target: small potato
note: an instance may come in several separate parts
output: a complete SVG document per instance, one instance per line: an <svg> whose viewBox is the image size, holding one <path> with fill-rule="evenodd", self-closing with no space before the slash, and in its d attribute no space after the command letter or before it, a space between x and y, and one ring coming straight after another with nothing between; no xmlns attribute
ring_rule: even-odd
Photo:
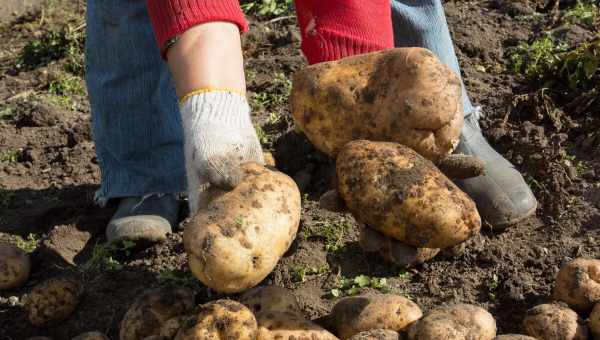
<svg viewBox="0 0 600 340"><path fill-rule="evenodd" d="M247 306L253 313L257 314L263 312L280 312L301 313L296 298L291 291L285 288L277 286L264 286L254 288L244 293L240 299L240 302Z"/></svg>
<svg viewBox="0 0 600 340"><path fill-rule="evenodd" d="M13 245L5 243L0 243L0 290L7 290L21 287L26 282L30 275L31 263L28 254L19 248Z"/></svg>
<svg viewBox="0 0 600 340"><path fill-rule="evenodd" d="M444 248L456 245L478 233L481 227L481 220L474 202L431 163L406 146L394 143L357 140L345 145L338 155L336 166L338 189L348 208L356 219L372 228L405 244L417 248Z"/></svg>
<svg viewBox="0 0 600 340"><path fill-rule="evenodd" d="M435 257L440 251L440 249L434 248L417 248L406 245L390 237L384 235L368 227L363 227L360 233L359 244L365 252L377 252L385 260L402 267L412 267L423 263Z"/></svg>
<svg viewBox="0 0 600 340"><path fill-rule="evenodd" d="M287 312L264 312L257 315L258 327L258 335L256 339L257 340L299 339L332 340L337 339L334 335L318 325L305 319L301 316L295 313Z"/></svg>
<svg viewBox="0 0 600 340"><path fill-rule="evenodd" d="M200 306L198 313L187 320L176 336L175 340L227 340L231 339L244 340L255 340L257 333L257 322L253 313L246 307L240 303L230 300L218 300Z"/></svg>
<svg viewBox="0 0 600 340"><path fill-rule="evenodd" d="M409 146L428 159L436 161L449 155L458 144L460 132L463 125L463 110L461 96L461 82L457 75L441 62L429 50L421 48L399 48L350 57L336 61L319 63L305 68L295 74L290 98L292 114L296 123L316 148L333 157L351 140L368 139L394 142Z"/></svg>
<svg viewBox="0 0 600 340"><path fill-rule="evenodd" d="M563 266L558 273L554 290L554 298L567 304L576 311L583 313L589 312L600 299L600 260L585 258L578 258Z"/></svg>
<svg viewBox="0 0 600 340"><path fill-rule="evenodd" d="M189 257L190 268L194 275L207 286L217 291L226 293L239 292L255 286L263 280L273 269L279 260L288 249L296 235L300 220L301 206L300 192L294 181L285 174L267 169L255 163L246 163L241 166L243 174L241 181L234 189L213 200L194 217L184 232L184 245Z"/></svg>
<svg viewBox="0 0 600 340"><path fill-rule="evenodd" d="M485 310L477 306L466 304L457 304L455 305L438 308L431 311L415 324L408 329L408 340L437 340L441 339L450 340L493 340L496 336L496 323L492 315Z"/></svg>
<svg viewBox="0 0 600 340"><path fill-rule="evenodd" d="M504 335L500 335L493 339L496 340L535 340L537 339L529 336L518 334L508 334Z"/></svg>
<svg viewBox="0 0 600 340"><path fill-rule="evenodd" d="M194 306L194 293L190 290L186 288L155 288L146 290L140 294L126 312L121 322L119 336L120 340L140 340L153 335L159 335L163 326L173 318L190 314L193 310Z"/></svg>
<svg viewBox="0 0 600 340"><path fill-rule="evenodd" d="M80 281L71 277L60 277L56 278L52 278L39 284L32 289L25 302L25 309L28 314L28 318L32 325L39 327L43 327L53 325L69 318L76 308L84 292L84 288Z"/></svg>
<svg viewBox="0 0 600 340"><path fill-rule="evenodd" d="M566 307L556 304L541 304L527 311L526 315L523 321L523 328L526 334L538 339L567 340L584 340L588 339L588 328L574 311Z"/></svg>
<svg viewBox="0 0 600 340"><path fill-rule="evenodd" d="M422 312L418 305L406 298L400 296L389 294L384 294L380 295L348 297L341 300L334 306L328 318L327 322L339 337L343 339L347 339L354 335L367 330L382 328L397 331L402 331L418 320L422 317Z"/></svg>
<svg viewBox="0 0 600 340"><path fill-rule="evenodd" d="M89 332L83 333L71 339L74 340L111 340L108 336L101 332L97 331L93 331Z"/></svg>
<svg viewBox="0 0 600 340"><path fill-rule="evenodd" d="M400 340L400 336L399 333L391 330L379 329L364 331L353 336L348 340Z"/></svg>
<svg viewBox="0 0 600 340"><path fill-rule="evenodd" d="M600 340L600 303L599 303L595 305L595 306L592 310L591 314L589 316L588 324L594 340Z"/></svg>

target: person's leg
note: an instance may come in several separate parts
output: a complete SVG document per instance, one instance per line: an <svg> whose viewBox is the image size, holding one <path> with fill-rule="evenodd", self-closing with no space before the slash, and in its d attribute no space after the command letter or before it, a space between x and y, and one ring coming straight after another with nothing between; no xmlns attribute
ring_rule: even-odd
<svg viewBox="0 0 600 340"><path fill-rule="evenodd" d="M101 186L96 195L98 202L103 203L112 198L124 198L107 231L109 240L123 238L161 239L176 221L178 210L178 201L175 195L185 190L185 174L183 156L183 135L176 97L170 81L169 71L159 55L144 2L128 0L89 0L87 10L86 77L92 113L93 133L98 161L102 174Z"/></svg>
<svg viewBox="0 0 600 340"><path fill-rule="evenodd" d="M479 109L472 105L467 93L463 85L463 100L466 119L459 144L455 152L479 156L485 163L485 175L470 179L457 181L458 185L473 198L483 219L493 226L500 228L517 222L533 214L537 206L537 201L518 170L490 146L483 136L478 123L479 115ZM440 60L461 76L460 69L448 28L441 0L391 0L392 19L394 30L395 47L422 47L427 48L436 54Z"/></svg>

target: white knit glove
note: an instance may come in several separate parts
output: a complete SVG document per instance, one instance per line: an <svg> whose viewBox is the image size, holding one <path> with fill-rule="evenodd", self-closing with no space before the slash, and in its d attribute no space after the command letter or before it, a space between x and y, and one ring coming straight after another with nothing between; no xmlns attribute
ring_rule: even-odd
<svg viewBox="0 0 600 340"><path fill-rule="evenodd" d="M261 146L250 118L250 109L245 97L239 94L225 91L207 91L185 98L180 105L180 109L184 131L184 147L187 178L188 197L191 214L196 214L199 209L207 205L210 198L210 192L214 187L224 190L230 190L238 184L241 176L239 165L245 162L252 161L264 164Z"/></svg>

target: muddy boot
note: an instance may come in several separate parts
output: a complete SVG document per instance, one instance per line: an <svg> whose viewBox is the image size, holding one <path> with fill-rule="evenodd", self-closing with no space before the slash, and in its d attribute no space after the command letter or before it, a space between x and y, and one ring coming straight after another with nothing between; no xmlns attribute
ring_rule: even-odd
<svg viewBox="0 0 600 340"><path fill-rule="evenodd" d="M494 228L501 229L516 223L534 214L537 207L537 201L519 171L507 160L493 149L482 135L479 125L479 110L466 117L459 144L455 151L457 153L477 156L485 163L484 175L464 180L456 180L456 184L469 195L476 203L479 212L483 220L488 223Z"/></svg>
<svg viewBox="0 0 600 340"><path fill-rule="evenodd" d="M180 205L180 201L175 195L169 194L162 195L153 195L142 197L131 197L122 199L116 212L109 223L106 230L106 235L109 242L126 240L135 242L138 244L145 244L163 241L166 239L166 235L171 232L173 227L177 221Z"/></svg>

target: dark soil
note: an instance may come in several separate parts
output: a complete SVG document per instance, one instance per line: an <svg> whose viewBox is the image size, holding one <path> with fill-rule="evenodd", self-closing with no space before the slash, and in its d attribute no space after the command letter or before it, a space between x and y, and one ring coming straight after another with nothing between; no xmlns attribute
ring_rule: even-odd
<svg viewBox="0 0 600 340"><path fill-rule="evenodd" d="M352 216L320 210L317 197L330 187L333 163L313 149L307 140L294 131L286 101L290 75L304 65L294 18L254 19L244 41L250 94L257 124L263 126L265 147L274 151L280 169L294 178L304 193L301 229L296 242L264 283L281 285L293 289L307 318L318 318L329 312L336 299L330 294L338 279L363 275L386 278L392 292L412 297L425 311L443 304L460 302L477 304L492 312L498 323L499 333L518 333L525 310L550 299L556 273L563 263L580 256L600 258L600 115L597 111L580 113L566 102L554 102L568 126L560 128L539 109L547 102L531 99L527 105L515 105L515 97L535 94L539 88L521 81L510 69L510 51L521 42L530 41L557 26L556 15L574 2L562 1L559 9L552 7L553 1L518 0L514 1L445 1L445 7L467 86L474 102L483 107L482 126L491 143L520 169L541 201L536 216L504 231L485 229L461 248L442 253L428 263L408 271L388 265L376 257L364 254L357 243L358 229ZM0 55L0 155L0 169L0 240L21 244L31 232L34 264L31 279L19 290L0 292L0 339L25 339L36 334L64 340L86 331L99 330L117 340L120 320L135 297L146 288L163 285L187 285L197 290L199 304L222 296L201 286L189 273L181 238L185 220L166 242L139 252L118 251L112 257L119 265L112 270L89 267L95 245L104 243L103 230L115 207L97 208L92 199L100 178L91 137L89 106L83 93L69 95L70 105L53 98L49 84L63 70L67 59L64 54L28 68L18 65L25 44L36 40L54 24L80 28L85 5L69 0L60 12L39 9L5 20L0 27L0 39L9 42ZM71 319L45 329L32 328L21 305L25 296L38 282L68 272L81 276L86 293ZM51 249L65 229L78 230L76 241L64 239L66 248L87 242L85 249L69 256L75 267ZM592 28L575 25L565 29L564 40L570 44L593 34ZM318 231L328 227L334 230L333 241Z"/></svg>

